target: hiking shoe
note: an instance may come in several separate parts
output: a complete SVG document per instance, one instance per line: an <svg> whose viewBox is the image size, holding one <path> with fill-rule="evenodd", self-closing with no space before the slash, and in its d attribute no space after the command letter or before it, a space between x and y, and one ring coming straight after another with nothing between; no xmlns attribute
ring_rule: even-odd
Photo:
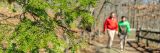
<svg viewBox="0 0 160 53"><path fill-rule="evenodd" d="M123 50L125 49L120 49L121 52L125 51Z"/></svg>
<svg viewBox="0 0 160 53"><path fill-rule="evenodd" d="M119 50L122 52L123 52L123 49Z"/></svg>

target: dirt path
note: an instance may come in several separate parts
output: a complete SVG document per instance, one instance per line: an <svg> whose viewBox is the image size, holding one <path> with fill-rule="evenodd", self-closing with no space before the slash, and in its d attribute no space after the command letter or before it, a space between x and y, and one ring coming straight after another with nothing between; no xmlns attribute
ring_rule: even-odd
<svg viewBox="0 0 160 53"><path fill-rule="evenodd" d="M129 47L131 46L128 44L127 44L124 51L123 52L121 51L120 50L119 38L116 36L115 36L112 48L110 49L107 48L106 45L107 47L107 42L108 38L107 35L101 35L103 36L98 36L93 42L92 40L90 46L87 46L89 47L85 49L88 51L84 52L80 52L83 53L141 53L139 52L135 49L133 47ZM83 49L83 51L84 51L84 50Z"/></svg>

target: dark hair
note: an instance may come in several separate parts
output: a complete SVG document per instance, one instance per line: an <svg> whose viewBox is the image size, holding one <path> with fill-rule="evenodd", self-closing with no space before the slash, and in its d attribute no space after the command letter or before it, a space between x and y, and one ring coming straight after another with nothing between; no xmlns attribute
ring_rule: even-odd
<svg viewBox="0 0 160 53"><path fill-rule="evenodd" d="M111 12L110 14L110 18L112 18L112 14L116 12Z"/></svg>
<svg viewBox="0 0 160 53"><path fill-rule="evenodd" d="M121 19L124 18L126 18L126 16L122 16Z"/></svg>

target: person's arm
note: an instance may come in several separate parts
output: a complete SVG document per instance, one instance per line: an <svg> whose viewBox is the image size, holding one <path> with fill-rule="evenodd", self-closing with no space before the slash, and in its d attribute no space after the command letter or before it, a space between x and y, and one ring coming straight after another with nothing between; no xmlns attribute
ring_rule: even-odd
<svg viewBox="0 0 160 53"><path fill-rule="evenodd" d="M118 34L118 30L119 26L118 27L118 22L116 21L115 25L116 23L116 34Z"/></svg>
<svg viewBox="0 0 160 53"><path fill-rule="evenodd" d="M116 26L116 31L118 31L118 24L117 20L115 24Z"/></svg>
<svg viewBox="0 0 160 53"><path fill-rule="evenodd" d="M119 33L121 29L120 28L120 22L118 22L118 31Z"/></svg>

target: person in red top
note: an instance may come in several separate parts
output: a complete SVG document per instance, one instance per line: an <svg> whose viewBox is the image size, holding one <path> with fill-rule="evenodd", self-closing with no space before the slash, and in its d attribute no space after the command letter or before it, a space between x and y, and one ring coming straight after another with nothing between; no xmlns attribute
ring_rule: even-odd
<svg viewBox="0 0 160 53"><path fill-rule="evenodd" d="M106 31L106 29L109 36L109 41L108 48L111 48L114 37L114 36L118 30L118 24L115 13L113 12L111 12L110 16L105 20L103 32L104 34Z"/></svg>

